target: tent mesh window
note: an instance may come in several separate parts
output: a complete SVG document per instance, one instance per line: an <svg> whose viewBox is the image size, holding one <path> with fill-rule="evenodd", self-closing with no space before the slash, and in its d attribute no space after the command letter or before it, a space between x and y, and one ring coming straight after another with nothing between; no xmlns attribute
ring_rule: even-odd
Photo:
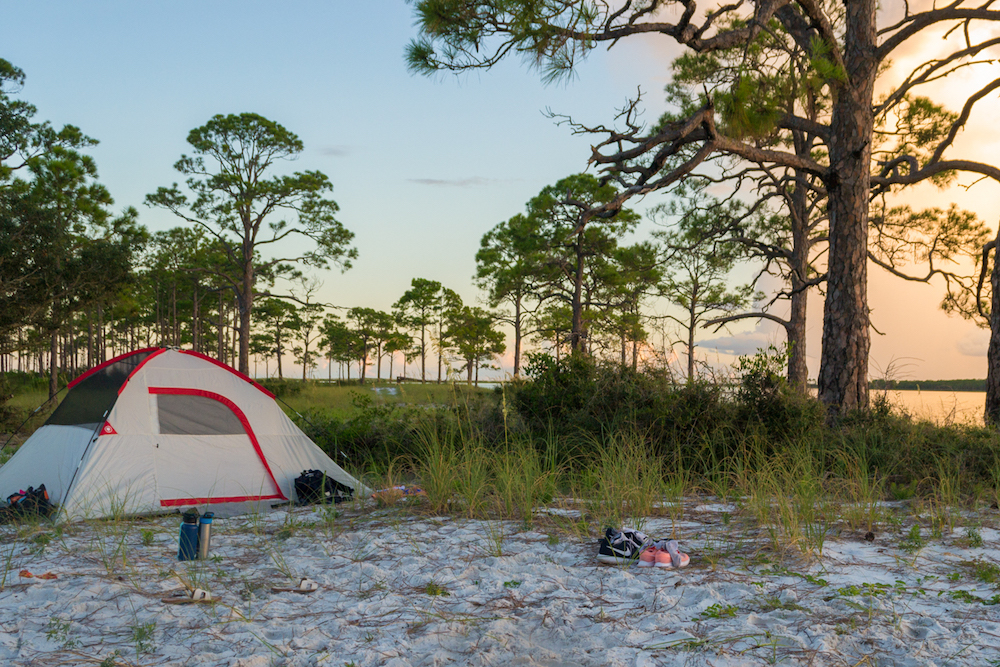
<svg viewBox="0 0 1000 667"><path fill-rule="evenodd" d="M134 369L156 350L147 350L125 357L96 370L73 387L46 422L45 425L78 425L94 428L103 421L105 415L115 403L120 389Z"/></svg>
<svg viewBox="0 0 1000 667"><path fill-rule="evenodd" d="M160 434L195 435L221 435L244 434L245 430L240 420L228 406L211 398L195 395L172 394L160 393L157 397L157 410Z"/></svg>

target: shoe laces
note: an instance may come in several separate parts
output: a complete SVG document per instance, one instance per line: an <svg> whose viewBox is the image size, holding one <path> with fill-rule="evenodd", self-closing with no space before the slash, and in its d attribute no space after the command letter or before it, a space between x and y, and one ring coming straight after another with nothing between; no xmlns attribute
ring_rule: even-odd
<svg viewBox="0 0 1000 667"><path fill-rule="evenodd" d="M653 544L653 540L644 533L635 529L628 527L623 527L621 532L637 549L642 550Z"/></svg>
<svg viewBox="0 0 1000 667"><path fill-rule="evenodd" d="M679 546L676 540L668 539L662 539L649 544L653 547L662 551L669 551L672 546L675 549L679 549Z"/></svg>

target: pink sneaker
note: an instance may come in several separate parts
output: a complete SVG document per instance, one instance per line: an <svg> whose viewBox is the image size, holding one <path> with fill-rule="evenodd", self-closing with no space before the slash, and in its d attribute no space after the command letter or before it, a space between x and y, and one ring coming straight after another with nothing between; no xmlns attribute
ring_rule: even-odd
<svg viewBox="0 0 1000 667"><path fill-rule="evenodd" d="M654 567L656 564L656 560L661 552L652 546L645 549L641 552L637 566L640 567Z"/></svg>
<svg viewBox="0 0 1000 667"><path fill-rule="evenodd" d="M689 555L679 552L677 543L674 539L664 544L657 543L655 559L655 566L665 568L679 568L686 567L690 561Z"/></svg>

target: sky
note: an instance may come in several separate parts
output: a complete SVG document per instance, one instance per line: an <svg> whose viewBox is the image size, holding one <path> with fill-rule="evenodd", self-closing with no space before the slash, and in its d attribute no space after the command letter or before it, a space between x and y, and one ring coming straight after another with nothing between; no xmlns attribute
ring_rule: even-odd
<svg viewBox="0 0 1000 667"><path fill-rule="evenodd" d="M74 124L101 143L91 151L117 207L136 206L143 224L155 231L183 224L166 212L145 207L144 195L182 179L172 166L187 149L186 134L216 114L255 112L280 123L303 139L305 150L286 170L320 170L331 178L342 224L354 232L359 257L349 271L318 272L321 299L340 307L365 306L388 310L416 277L438 280L472 304L483 298L472 282L479 239L492 227L522 211L526 202L546 185L586 168L590 142L546 116L547 109L588 124L610 124L617 110L639 89L644 93L645 118L653 122L666 108L661 95L678 47L654 38L625 40L609 51L596 50L566 82L544 85L538 73L514 58L482 73L425 77L408 73L403 50L416 33L411 5L402 0L261 2L253 0L201 2L23 2L0 0L0 55L25 71L28 80L19 96L38 107L37 119ZM920 379L985 377L987 332L937 309L943 286L904 283L872 266L868 283L873 325L871 374ZM910 205L947 207L952 201L979 214L994 230L1000 213L1000 188L981 183L970 189L922 186L907 194ZM951 154L995 163L1000 150L1000 104L990 98L979 108ZM714 335L701 353L711 362L725 364L763 344L783 342L783 335L768 323L740 325ZM822 296L812 298L807 350L811 378L818 373L822 319ZM945 42L935 35L896 55L891 73L900 75ZM942 100L957 99L978 81L962 77L935 90ZM633 205L641 213L664 200L653 195ZM652 227L645 222L638 239ZM510 371L510 354L502 362Z"/></svg>

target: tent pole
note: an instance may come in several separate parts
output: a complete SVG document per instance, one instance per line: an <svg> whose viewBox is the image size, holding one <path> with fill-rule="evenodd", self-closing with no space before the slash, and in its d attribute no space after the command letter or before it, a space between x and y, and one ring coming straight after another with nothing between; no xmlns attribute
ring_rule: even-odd
<svg viewBox="0 0 1000 667"><path fill-rule="evenodd" d="M59 507L59 512L62 512L75 482L76 477L84 459L89 451L90 446L95 442L103 425L106 421L111 409L109 408L103 415L95 428L81 457L74 471L73 475L65 493L63 496L62 501Z"/></svg>

